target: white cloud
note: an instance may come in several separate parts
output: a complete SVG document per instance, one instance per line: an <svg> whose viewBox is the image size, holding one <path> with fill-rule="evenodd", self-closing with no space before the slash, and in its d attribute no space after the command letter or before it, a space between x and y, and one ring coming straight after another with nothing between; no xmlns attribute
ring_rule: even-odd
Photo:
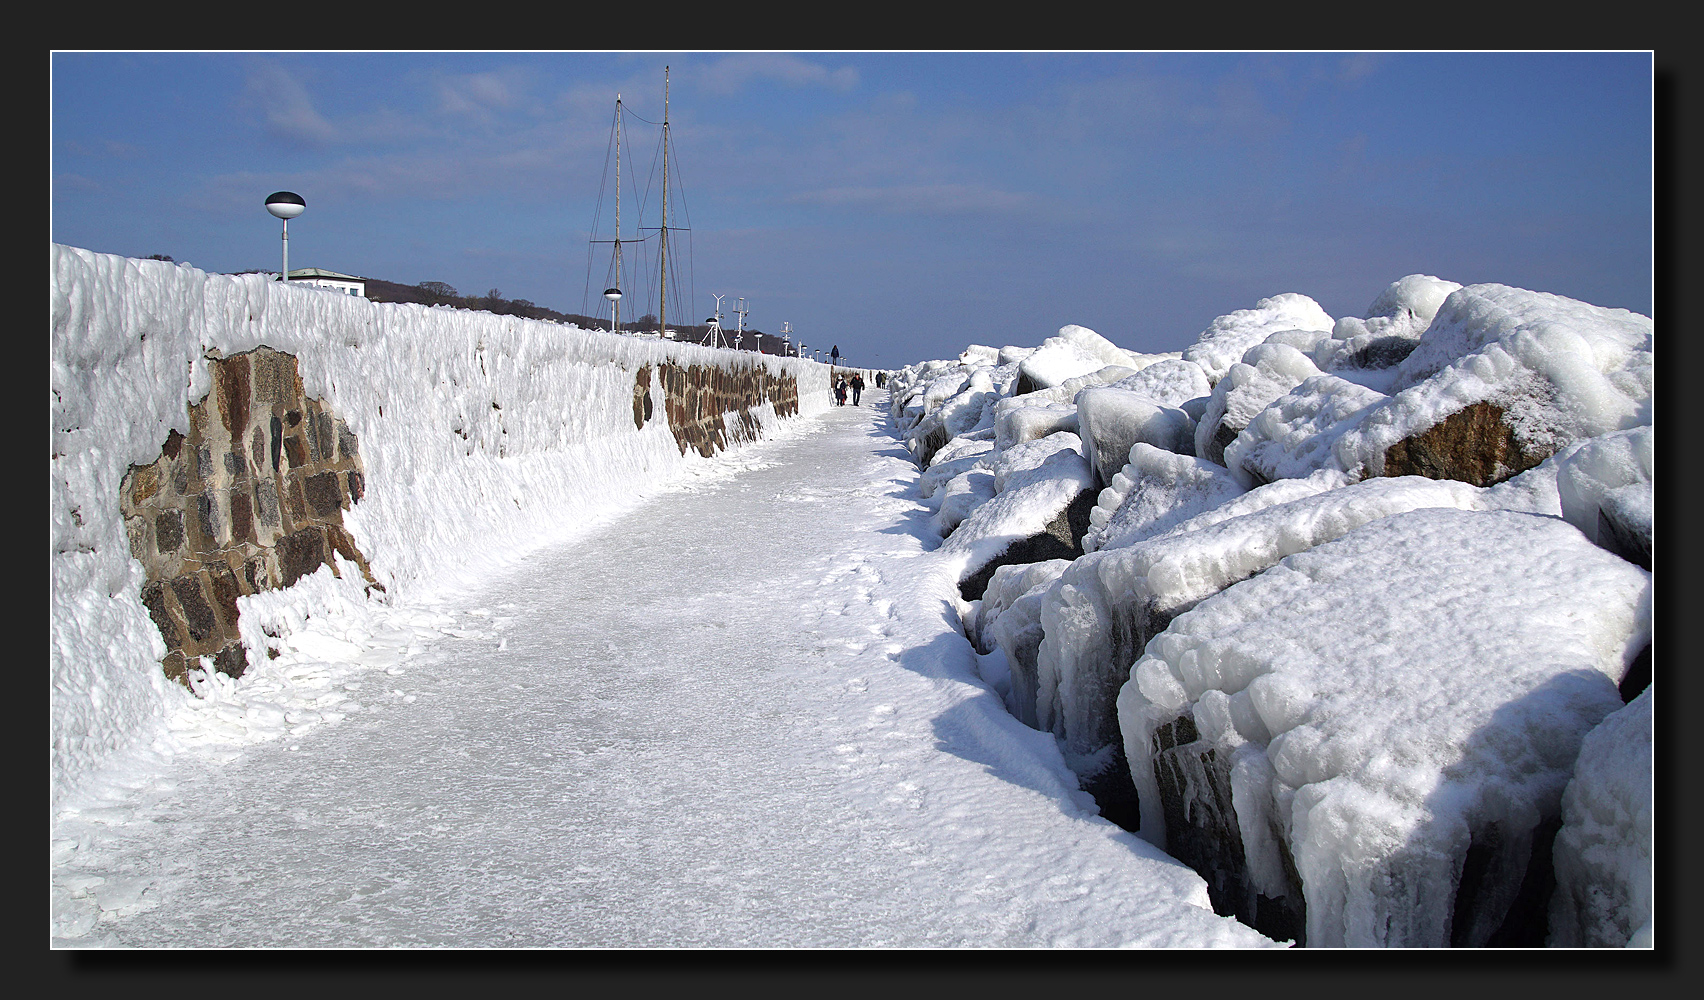
<svg viewBox="0 0 1704 1000"><path fill-rule="evenodd" d="M886 213L932 215L957 214L1002 214L1024 208L1031 199L1025 195L976 184L919 185L838 187L800 193L790 197L788 202L838 208L867 209Z"/></svg>
<svg viewBox="0 0 1704 1000"><path fill-rule="evenodd" d="M257 62L250 67L246 91L260 103L268 130L279 137L316 146L337 140L337 129L317 111L305 87L285 68L274 62Z"/></svg>
<svg viewBox="0 0 1704 1000"><path fill-rule="evenodd" d="M848 91L859 84L859 74L851 66L834 69L790 55L777 53L759 53L728 56L694 71L693 79L703 90L721 94L733 94L755 80L773 80L792 87L819 86L841 91Z"/></svg>

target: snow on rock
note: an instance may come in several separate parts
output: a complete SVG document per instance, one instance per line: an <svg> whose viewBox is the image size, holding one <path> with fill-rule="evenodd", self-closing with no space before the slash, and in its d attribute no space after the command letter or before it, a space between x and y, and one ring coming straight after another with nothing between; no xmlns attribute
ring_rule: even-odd
<svg viewBox="0 0 1704 1000"><path fill-rule="evenodd" d="M1141 836L1171 843L1181 817L1232 818L1241 843L1218 841L1219 865L1234 869L1215 881L1241 911L1256 909L1256 898L1303 900L1308 946L1430 946L1489 943L1515 904L1540 822L1557 815L1585 735L1621 704L1615 684L1649 637L1649 574L1591 545L1573 528L1555 519L1511 512L1426 509L1379 518L1227 589L1174 619L1134 665L1117 701L1124 746L1142 802ZM1482 860L1476 885L1463 884L1463 864L1476 847ZM1186 800L1170 811L1158 776L1170 776L1170 796Z"/></svg>
<svg viewBox="0 0 1704 1000"><path fill-rule="evenodd" d="M1557 486L1562 516L1601 546L1650 570L1654 513L1652 485L1654 471L1653 430L1648 425L1624 431L1618 431L1576 443L1555 456Z"/></svg>
<svg viewBox="0 0 1704 1000"><path fill-rule="evenodd" d="M1364 464L1342 446L1345 435L1364 420L1369 412L1387 399L1383 394L1335 375L1325 374L1308 378L1261 410L1224 449L1224 464L1244 483L1251 486L1284 478L1302 478L1321 470L1332 470L1356 479L1364 474Z"/></svg>
<svg viewBox="0 0 1704 1000"><path fill-rule="evenodd" d="M1345 468L1358 464L1369 474L1452 473L1450 420L1461 423L1494 418L1502 452L1495 467L1452 475L1485 485L1532 466L1574 442L1651 423L1653 379L1653 322L1623 309L1603 308L1555 295L1491 284L1464 287L1447 298L1412 353L1401 364L1389 398L1373 409L1336 451ZM1444 440L1434 442L1421 436L1429 432Z"/></svg>
<svg viewBox="0 0 1704 1000"><path fill-rule="evenodd" d="M1652 789L1653 689L1649 687L1629 704L1608 716L1583 740L1573 776L1562 798L1562 824L1553 847L1557 886L1550 902L1550 945L1565 947L1651 947L1653 868L1653 793Z"/></svg>
<svg viewBox="0 0 1704 1000"><path fill-rule="evenodd" d="M1284 293L1259 300L1252 309L1239 310L1216 318L1191 346L1182 351L1182 360L1193 362L1202 368L1210 382L1215 383L1251 348L1280 332L1298 330L1328 334L1334 329L1334 321L1312 298L1296 293Z"/></svg>
<svg viewBox="0 0 1704 1000"><path fill-rule="evenodd" d="M56 803L121 748L171 736L167 722L198 711L196 695L162 676L163 642L138 597L144 571L132 557L119 509L119 486L129 465L155 462L169 433L188 431L188 408L211 390L208 353L239 354L263 345L298 357L305 391L334 407L360 443L367 489L343 521L392 599L417 598L512 561L533 547L572 533L703 460L681 453L665 421L633 422L636 373L646 365L760 364L797 378L802 416L830 407L828 365L584 331L570 326L462 310L378 303L251 275L227 276L167 262L136 260L50 244L50 556L51 796ZM299 587L288 589L306 621L331 592ZM779 425L772 406L751 415L766 430ZM264 684L238 682L232 695L240 701ZM660 379L649 389L656 412L665 409Z"/></svg>
<svg viewBox="0 0 1704 1000"><path fill-rule="evenodd" d="M993 492L957 523L939 551L955 563L962 581L1017 544L1035 538L1045 554L1073 553L1076 545L1068 530L1056 534L1050 529L1071 503L1093 486L1093 478L1080 452L1081 443L1075 434L1059 432L1001 453L987 477ZM1024 561L1035 561L1027 553Z"/></svg>
<svg viewBox="0 0 1704 1000"><path fill-rule="evenodd" d="M1224 450L1254 418L1272 403L1306 380L1322 373L1305 354L1293 347L1275 343L1265 343L1251 348L1237 364L1232 365L1214 387L1195 432L1193 453L1212 462L1225 463Z"/></svg>
<svg viewBox="0 0 1704 1000"><path fill-rule="evenodd" d="M1399 364L1412 352L1447 297L1462 286L1458 283L1416 273L1399 279L1380 293L1361 318L1344 317L1337 320L1330 337L1315 342L1309 352L1321 370L1391 368Z"/></svg>
<svg viewBox="0 0 1704 1000"><path fill-rule="evenodd" d="M1142 394L1165 406L1182 407L1187 401L1207 396L1212 388L1205 371L1198 364L1178 358L1164 358L1141 369L1135 374L1111 383L1118 388Z"/></svg>
<svg viewBox="0 0 1704 1000"><path fill-rule="evenodd" d="M1097 497L1097 506L1089 513L1091 528L1082 541L1085 552L1131 544L1220 505L1246 490L1225 468L1189 455L1179 454L1139 441L1130 446L1127 462Z"/></svg>
<svg viewBox="0 0 1704 1000"><path fill-rule="evenodd" d="M1097 550L1073 562L1049 597L1042 619L1046 635L1040 651L1038 718L1078 753L1091 753L1119 737L1115 703L1131 667L1151 638L1163 632L1177 615L1233 584L1270 568L1282 559L1337 538L1370 521L1423 507L1477 508L1482 502L1482 491L1464 484L1411 477L1366 481L1348 486L1325 477L1261 487L1134 544Z"/></svg>
<svg viewBox="0 0 1704 1000"><path fill-rule="evenodd" d="M1056 336L1049 338L1018 364L1020 376L1016 393L1021 393L1058 386L1069 379L1093 373L1108 366L1131 368L1130 375L1144 367L1143 356L1127 352L1091 329L1073 324L1061 328Z"/></svg>
<svg viewBox="0 0 1704 1000"><path fill-rule="evenodd" d="M1084 441L1084 454L1098 483L1104 486L1128 462L1132 445L1141 442L1170 452L1194 454L1195 421L1182 409L1166 405L1138 392L1112 386L1098 386L1082 389L1075 398L1080 434Z"/></svg>

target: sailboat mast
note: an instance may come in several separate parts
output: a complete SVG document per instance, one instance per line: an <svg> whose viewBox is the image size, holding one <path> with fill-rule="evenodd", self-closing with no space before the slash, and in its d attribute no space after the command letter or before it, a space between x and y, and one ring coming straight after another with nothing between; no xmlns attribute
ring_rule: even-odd
<svg viewBox="0 0 1704 1000"><path fill-rule="evenodd" d="M666 292L667 284L666 273L668 220L667 215L669 125L668 119L669 67L665 65L665 109L663 119L663 152L662 223L659 254L660 272L659 335L666 338Z"/></svg>
<svg viewBox="0 0 1704 1000"><path fill-rule="evenodd" d="M620 153L622 101L619 92L617 99L615 131L615 227L614 254L615 288L619 289L622 284L621 259L620 220ZM612 332L619 334L621 330L619 318L619 295L611 300L612 308Z"/></svg>

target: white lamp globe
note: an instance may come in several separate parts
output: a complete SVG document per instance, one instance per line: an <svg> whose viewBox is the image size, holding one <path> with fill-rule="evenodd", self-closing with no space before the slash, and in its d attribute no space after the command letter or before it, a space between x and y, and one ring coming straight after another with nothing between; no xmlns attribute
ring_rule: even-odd
<svg viewBox="0 0 1704 1000"><path fill-rule="evenodd" d="M279 191L268 196L266 200L266 207L269 213L279 218L286 220L299 216L305 209L305 202L300 195L287 191Z"/></svg>

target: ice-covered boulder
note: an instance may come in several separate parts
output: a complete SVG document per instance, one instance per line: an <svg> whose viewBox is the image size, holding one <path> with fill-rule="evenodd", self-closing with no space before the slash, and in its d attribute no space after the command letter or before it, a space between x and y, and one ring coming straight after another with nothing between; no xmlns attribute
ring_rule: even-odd
<svg viewBox="0 0 1704 1000"><path fill-rule="evenodd" d="M1134 374L1110 383L1116 387L1140 393L1164 405L1181 407L1189 400L1207 396L1212 388L1205 371L1196 363L1178 358L1164 358L1140 369Z"/></svg>
<svg viewBox="0 0 1704 1000"><path fill-rule="evenodd" d="M1011 397L997 401L994 408L995 446L1002 449L1008 448L1061 431L1077 432L1079 428L1077 408L1070 402L1049 402L1031 403L1024 397Z"/></svg>
<svg viewBox="0 0 1704 1000"><path fill-rule="evenodd" d="M1529 469L1576 441L1651 423L1652 325L1648 318L1619 309L1605 309L1561 297L1495 285L1474 285L1450 293L1413 352L1398 367L1387 394L1331 374L1308 378L1260 412L1225 450L1225 464L1252 482L1307 475L1324 467L1352 477L1416 475L1490 485Z"/></svg>
<svg viewBox="0 0 1704 1000"><path fill-rule="evenodd" d="M1212 857L1185 859L1211 867L1219 905L1252 912L1265 900L1302 913L1308 946L1477 946L1498 940L1508 914L1530 907L1520 895L1539 826L1560 814L1562 794L1587 733L1621 704L1615 684L1649 638L1649 574L1597 548L1558 519L1501 511L1423 509L1379 518L1226 589L1174 619L1135 664L1118 698L1118 719L1141 804L1141 836L1171 844L1175 824L1202 822L1218 830L1232 817L1239 840L1215 842Z"/></svg>
<svg viewBox="0 0 1704 1000"><path fill-rule="evenodd" d="M1560 296L1497 285L1472 285L1449 295L1411 355L1402 362L1389 399L1368 414L1341 449L1343 462L1359 462L1372 475L1421 474L1487 484L1527 469L1576 441L1651 423L1653 376L1653 324L1649 318L1621 309L1607 309Z"/></svg>
<svg viewBox="0 0 1704 1000"><path fill-rule="evenodd" d="M1652 687L1643 693L1607 718L1584 739L1573 776L1562 798L1562 824L1553 847L1556 887L1550 903L1548 944L1561 947L1651 947L1653 868Z"/></svg>
<svg viewBox="0 0 1704 1000"><path fill-rule="evenodd" d="M1296 293L1285 293L1259 300L1253 309L1239 310L1216 318L1191 346L1182 351L1182 359L1200 365L1210 382L1216 383L1249 350L1280 331L1297 330L1331 333L1335 322L1312 298Z"/></svg>
<svg viewBox="0 0 1704 1000"><path fill-rule="evenodd" d="M1244 483L1251 486L1284 478L1303 478L1321 470L1335 471L1353 479L1366 475L1364 463L1357 462L1355 453L1343 447L1344 436L1361 424L1369 412L1387 400L1383 393L1326 373L1308 378L1258 412L1224 449L1224 464Z"/></svg>
<svg viewBox="0 0 1704 1000"><path fill-rule="evenodd" d="M1212 389L1202 418L1195 430L1194 454L1211 462L1225 464L1224 450L1261 411L1307 379L1322 374L1306 354L1293 347L1276 343L1264 343L1251 348L1237 364L1232 365Z"/></svg>
<svg viewBox="0 0 1704 1000"><path fill-rule="evenodd" d="M1599 436L1573 445L1556 455L1557 487L1563 516L1599 545L1643 567L1651 569L1653 518L1654 431L1649 425Z"/></svg>
<svg viewBox="0 0 1704 1000"><path fill-rule="evenodd" d="M1366 481L1348 486L1327 474L1260 487L1132 545L1099 549L1074 561L1051 593L1042 617L1046 635L1040 652L1038 714L1042 727L1059 734L1075 752L1087 754L1120 737L1114 703L1142 649L1178 615L1230 585L1269 568L1283 558L1337 538L1370 521L1423 507L1479 508L1485 492L1465 484L1412 477Z"/></svg>
<svg viewBox="0 0 1704 1000"><path fill-rule="evenodd" d="M1080 554L1077 531L1067 509L1092 487L1093 481L1075 434L1059 432L996 455L988 476L992 494L981 499L959 520L939 550L944 557L955 561L966 599L977 598L996 564L1073 557ZM1086 524L1086 503L1080 519ZM953 500L949 483L947 501Z"/></svg>
<svg viewBox="0 0 1704 1000"><path fill-rule="evenodd" d="M1019 394L1057 386L1071 378L1089 374L1110 366L1127 367L1133 375L1141 366L1141 362L1129 352L1118 347L1094 331L1078 325L1067 325L1018 363L1019 378L1015 392Z"/></svg>
<svg viewBox="0 0 1704 1000"><path fill-rule="evenodd" d="M1098 495L1096 507L1089 514L1091 528L1082 543L1085 552L1134 543L1219 506L1246 490L1224 467L1191 456L1181 455L1138 441L1129 449L1127 463Z"/></svg>
<svg viewBox="0 0 1704 1000"><path fill-rule="evenodd" d="M993 572L978 606L976 632L979 650L985 653L997 648L1005 654L1009 672L1008 708L1021 722L1039 729L1035 710L1036 688L1036 657L1043 634L1040 623L1040 612L1047 590L1071 562L1064 559L1050 559L1024 564L1001 565Z"/></svg>
<svg viewBox="0 0 1704 1000"><path fill-rule="evenodd" d="M1084 388L1076 397L1079 432L1084 444L1084 456L1089 462L1098 485L1105 486L1128 461L1132 445L1141 442L1174 453L1193 454L1195 423L1185 411L1159 402L1140 393L1110 386Z"/></svg>
<svg viewBox="0 0 1704 1000"><path fill-rule="evenodd" d="M1361 318L1345 317L1338 319L1329 339L1315 342L1312 352L1314 362L1323 370L1391 368L1401 363L1414 349L1448 295L1461 288L1461 284L1426 275L1416 274L1399 279L1381 292Z"/></svg>

